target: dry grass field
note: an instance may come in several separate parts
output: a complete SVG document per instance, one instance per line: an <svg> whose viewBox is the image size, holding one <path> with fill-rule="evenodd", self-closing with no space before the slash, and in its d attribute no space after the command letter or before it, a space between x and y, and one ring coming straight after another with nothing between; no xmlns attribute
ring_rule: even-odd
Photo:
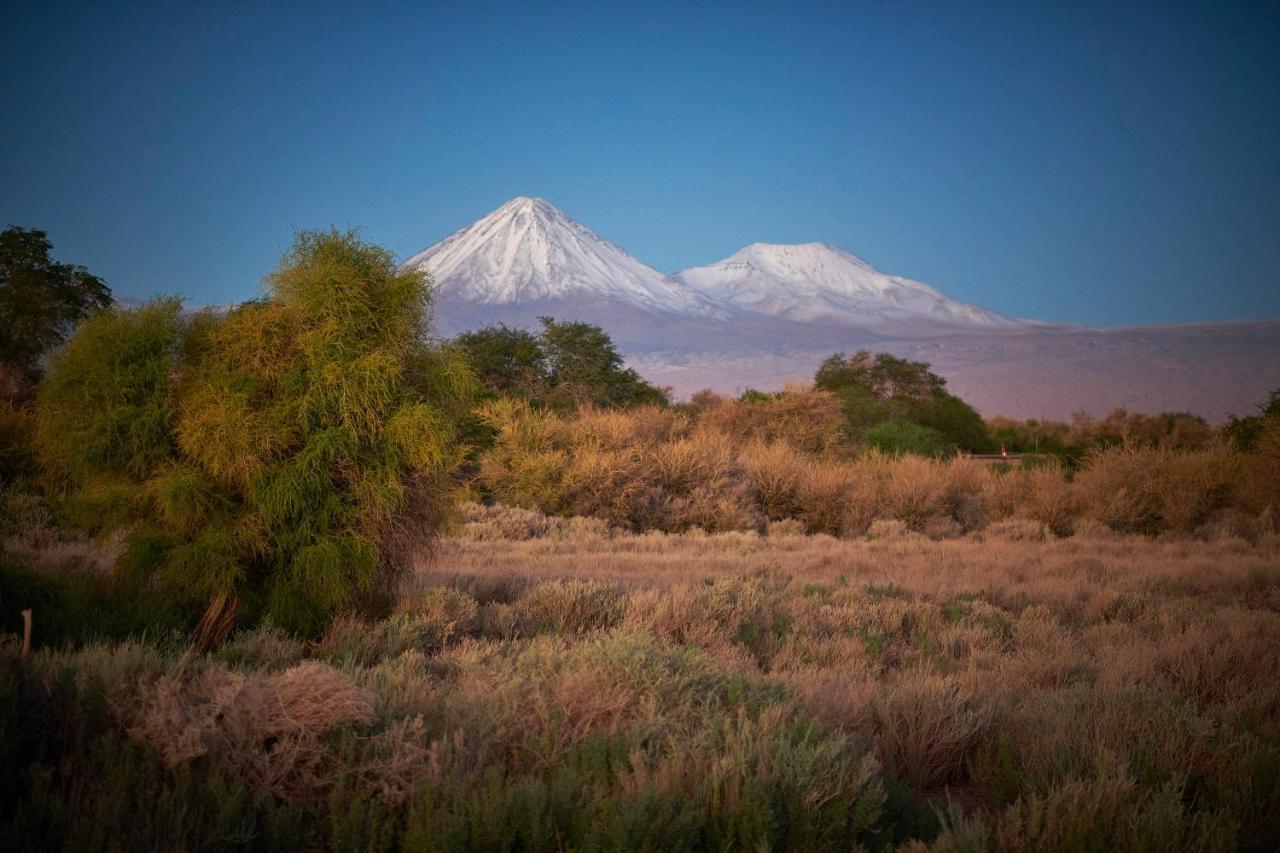
<svg viewBox="0 0 1280 853"><path fill-rule="evenodd" d="M61 746L40 772L9 778L6 794L26 794L5 839L26 850L58 838L67 849L110 849L110 837L149 849L244 848L482 850L750 849L1153 850L1275 849L1280 815L1280 544L1275 537L1143 538L1084 523L1066 539L1027 519L1008 519L963 536L933 540L896 521L878 521L859 539L806 535L798 522L775 522L764 532L628 533L600 521L470 504L459 528L419 562L386 619L341 618L315 643L264 627L243 631L209 657L192 657L180 638L38 650L23 662L7 643L3 733L11 752Z"/></svg>

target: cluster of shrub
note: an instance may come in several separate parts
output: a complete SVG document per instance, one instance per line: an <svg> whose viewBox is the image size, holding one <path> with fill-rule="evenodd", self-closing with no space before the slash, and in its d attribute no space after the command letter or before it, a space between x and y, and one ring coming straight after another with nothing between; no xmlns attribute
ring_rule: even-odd
<svg viewBox="0 0 1280 853"><path fill-rule="evenodd" d="M623 529L678 532L695 527L710 531L764 529L769 522L795 519L809 533L859 537L877 520L895 520L935 536L959 535L1008 518L1028 518L1063 536L1085 521L1118 531L1149 535L1169 532L1190 535L1212 524L1250 537L1274 528L1280 465L1280 418L1265 418L1250 453L1221 442L1200 450L1173 451L1128 443L1090 451L1077 470L1068 470L1050 458L1016 467L980 464L968 459L856 451L842 437L843 416L834 394L814 389L797 389L764 398L736 400L702 398L695 407L616 410L587 409L560 415L511 398L489 402L479 411L495 435L493 445L480 455L474 488L499 502L552 514L600 517Z"/></svg>

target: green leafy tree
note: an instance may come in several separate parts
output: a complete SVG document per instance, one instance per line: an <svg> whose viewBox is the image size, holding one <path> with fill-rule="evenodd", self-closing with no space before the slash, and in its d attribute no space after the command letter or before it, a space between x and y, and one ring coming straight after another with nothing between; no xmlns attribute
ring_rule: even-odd
<svg viewBox="0 0 1280 853"><path fill-rule="evenodd" d="M372 602L414 548L437 529L449 503L452 473L461 455L455 440L456 423L470 403L475 384L461 358L423 344L429 290L423 273L397 269L391 254L346 232L303 232L268 283L269 295L219 316L181 317L176 300L154 303L136 311L108 310L87 321L56 360L38 402L37 433L45 461L63 477L75 515L107 527L128 525L131 531L118 569L135 583L191 615L205 609L198 633L211 646L229 631L243 602L287 629L315 634L337 610Z"/></svg>
<svg viewBox="0 0 1280 853"><path fill-rule="evenodd" d="M928 430L941 441L944 448L986 452L992 447L990 432L978 412L962 400L946 390L945 379L931 371L927 363L905 359L888 354L861 350L849 356L839 352L825 360L815 375L815 387L835 393L842 401L851 433L871 442L869 431L890 422L897 424L877 435L896 434L902 430L901 423L912 423Z"/></svg>
<svg viewBox="0 0 1280 853"><path fill-rule="evenodd" d="M867 431L864 438L869 447L891 455L913 454L923 456L938 457L947 453L952 448L940 433L934 430L904 419L892 419L879 424Z"/></svg>
<svg viewBox="0 0 1280 853"><path fill-rule="evenodd" d="M959 398L942 389L923 399L912 398L902 402L900 409L909 420L936 432L953 447L972 452L985 452L992 449L992 440L988 429L980 414L972 407Z"/></svg>
<svg viewBox="0 0 1280 853"><path fill-rule="evenodd" d="M847 357L842 353L835 354L822 363L815 375L814 386L823 390L836 391L853 386L864 388L878 399L926 399L945 389L945 380L931 371L927 363L912 361L884 353L873 354L868 350L861 350Z"/></svg>
<svg viewBox="0 0 1280 853"><path fill-rule="evenodd" d="M624 367L622 358L607 334L598 326L576 321L557 321L549 317L541 317L542 328L541 339L554 391L550 398L553 405L568 406L589 403L602 406L620 407L647 404L665 404L669 401L666 392L648 383L632 369Z"/></svg>
<svg viewBox="0 0 1280 853"><path fill-rule="evenodd" d="M535 399L545 393L550 382L550 373L545 352L538 336L529 331L500 324L457 335L454 341L468 361L479 383L490 393L515 395Z"/></svg>
<svg viewBox="0 0 1280 853"><path fill-rule="evenodd" d="M557 321L549 317L541 317L541 332L536 333L499 324L458 335L453 342L469 363L478 380L492 396L512 396L526 399L535 404L557 409L569 409L585 404L610 407L669 403L666 391L653 386L625 365L608 334L598 326L576 321Z"/></svg>
<svg viewBox="0 0 1280 853"><path fill-rule="evenodd" d="M61 343L72 328L92 311L110 304L111 294L104 282L81 266L56 262L50 256L52 245L43 231L10 226L0 233L0 331L0 380L5 386L6 397L15 394L39 377L41 357Z"/></svg>

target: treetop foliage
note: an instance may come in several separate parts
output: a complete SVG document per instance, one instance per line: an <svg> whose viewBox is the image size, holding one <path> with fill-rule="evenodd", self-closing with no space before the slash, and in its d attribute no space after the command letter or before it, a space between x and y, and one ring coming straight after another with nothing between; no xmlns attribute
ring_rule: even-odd
<svg viewBox="0 0 1280 853"><path fill-rule="evenodd" d="M649 384L632 369L625 367L621 356L607 333L598 326L578 321L559 321L545 316L540 318L541 330L537 333L500 324L461 334L453 341L464 354L480 383L492 394L510 394L550 408L568 410L584 404L613 408L668 403L666 392Z"/></svg>
<svg viewBox="0 0 1280 853"><path fill-rule="evenodd" d="M869 350L860 350L847 357L840 352L824 360L814 377L815 387L823 390L838 391L852 387L864 389L878 399L928 399L945 391L945 380L931 371L927 363L907 360L887 353L872 354Z"/></svg>
<svg viewBox="0 0 1280 853"><path fill-rule="evenodd" d="M956 449L981 452L991 449L991 438L981 416L971 406L947 391L945 379L931 371L927 363L908 360L889 354L861 350L847 357L844 353L834 354L822 363L814 377L815 388L835 393L843 403L851 435L859 437L870 446L895 452L910 452L925 455L941 455Z"/></svg>
<svg viewBox="0 0 1280 853"><path fill-rule="evenodd" d="M56 262L50 256L52 245L44 231L10 226L0 233L0 330L0 370L7 374L7 382L30 382L38 376L40 358L60 343L73 326L94 310L111 304L111 294L105 283L82 266Z"/></svg>

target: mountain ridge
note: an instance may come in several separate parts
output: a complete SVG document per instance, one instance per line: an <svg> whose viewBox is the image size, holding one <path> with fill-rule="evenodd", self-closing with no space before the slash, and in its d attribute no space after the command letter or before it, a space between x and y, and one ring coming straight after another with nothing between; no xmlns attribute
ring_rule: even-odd
<svg viewBox="0 0 1280 853"><path fill-rule="evenodd" d="M952 325L998 328L1016 326L1023 322L970 303L960 302L921 282L882 273L854 253L828 243L781 244L757 242L747 246L725 259L706 266L687 268L672 275L708 297L731 306L803 322L820 319L841 319L857 324L911 320Z"/></svg>
<svg viewBox="0 0 1280 853"><path fill-rule="evenodd" d="M646 264L539 197L517 196L479 219L409 258L403 266L428 270L448 315L471 316L491 305L500 313L520 316L519 305L571 306L576 301L594 303L592 312L618 320L619 308L678 316L701 321L729 321L753 316L781 321L874 327L882 324L900 334L913 323L925 327L978 327L988 330L1016 327L1023 322L949 297L924 283L882 273L849 251L826 243L785 244L753 243L721 261L667 275Z"/></svg>

